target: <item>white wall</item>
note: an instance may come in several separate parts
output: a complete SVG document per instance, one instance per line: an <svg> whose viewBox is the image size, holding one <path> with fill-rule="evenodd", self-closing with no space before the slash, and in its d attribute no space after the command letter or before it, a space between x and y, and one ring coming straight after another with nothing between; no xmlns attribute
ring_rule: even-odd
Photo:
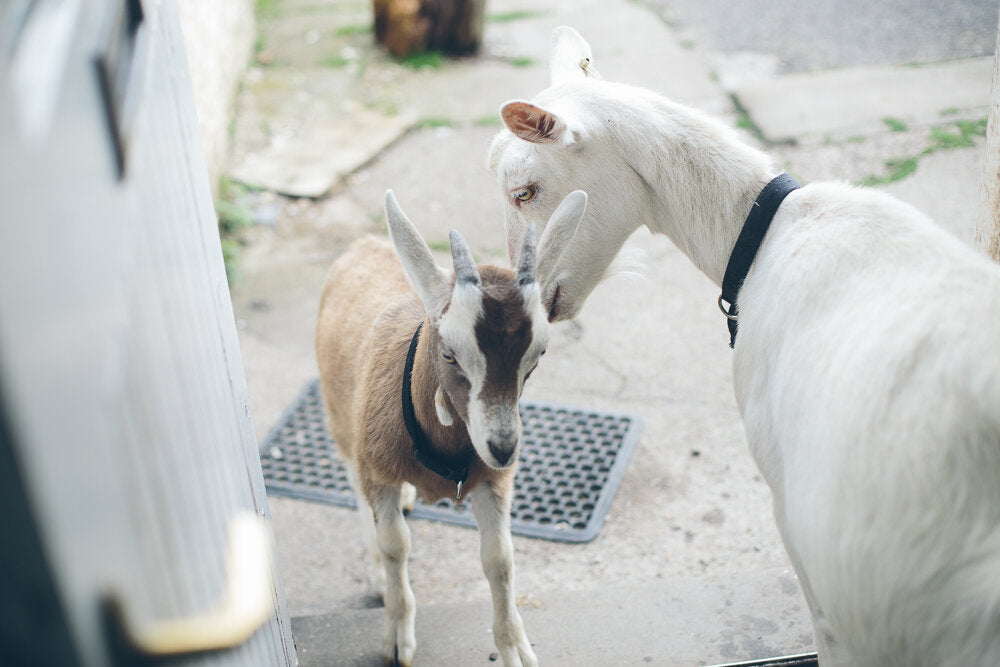
<svg viewBox="0 0 1000 667"><path fill-rule="evenodd" d="M230 137L229 130L235 96L241 79L252 55L255 38L254 0L178 0L181 24L192 82L203 147L213 191L217 190L219 178L224 172Z"/></svg>

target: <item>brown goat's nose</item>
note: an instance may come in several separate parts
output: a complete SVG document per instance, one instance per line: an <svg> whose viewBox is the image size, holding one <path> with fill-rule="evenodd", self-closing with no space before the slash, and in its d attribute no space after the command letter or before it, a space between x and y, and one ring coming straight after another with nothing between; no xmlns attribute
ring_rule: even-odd
<svg viewBox="0 0 1000 667"><path fill-rule="evenodd" d="M510 460L516 447L516 440L504 439L497 439L499 440L490 439L487 444L490 452L500 466L506 466Z"/></svg>

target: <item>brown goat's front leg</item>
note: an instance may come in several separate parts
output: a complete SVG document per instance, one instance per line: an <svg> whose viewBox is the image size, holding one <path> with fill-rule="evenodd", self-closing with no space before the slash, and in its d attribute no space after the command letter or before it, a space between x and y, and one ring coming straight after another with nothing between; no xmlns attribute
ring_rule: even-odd
<svg viewBox="0 0 1000 667"><path fill-rule="evenodd" d="M523 623L516 606L514 581L513 547L510 532L510 504L513 479L509 478L494 485L487 483L479 486L470 494L471 506L481 534L481 558L484 571L490 585L494 609L493 620L494 640L506 667L536 667L537 660L524 630Z"/></svg>
<svg viewBox="0 0 1000 667"><path fill-rule="evenodd" d="M415 629L415 605L413 593L408 580L407 560L410 544L410 532L400 507L401 485L379 487L368 498L374 514L376 535L376 540L385 574L383 641L383 661L387 665L411 666L416 648Z"/></svg>

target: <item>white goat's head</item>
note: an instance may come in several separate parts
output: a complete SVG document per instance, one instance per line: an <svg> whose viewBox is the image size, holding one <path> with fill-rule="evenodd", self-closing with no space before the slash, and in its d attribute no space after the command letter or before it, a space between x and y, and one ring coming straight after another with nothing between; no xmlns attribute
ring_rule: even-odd
<svg viewBox="0 0 1000 667"><path fill-rule="evenodd" d="M452 410L466 425L472 444L480 458L491 467L502 468L514 463L522 429L517 403L525 381L546 349L550 326L541 299L542 285L536 280L537 268L556 262L562 249L559 241L572 237L586 207L586 195L580 191L570 194L548 222L546 233L536 247L534 227L526 228L515 262L516 271L490 266L477 267L465 240L454 230L450 236L455 275L436 265L429 248L388 190L385 208L390 235L408 279L425 307L431 327L425 328L435 374L439 384L435 397L438 418L445 427L453 424Z"/></svg>
<svg viewBox="0 0 1000 667"><path fill-rule="evenodd" d="M584 95L594 87L606 86L593 67L590 47L574 29L562 26L554 31L550 64L551 86L529 102L516 99L503 105L501 113L506 128L495 137L490 148L489 167L497 176L505 202L505 224L509 252L513 256L530 224L543 229L547 220L566 193L578 188L587 191L590 203L586 222L581 224L558 265L539 268L539 276L548 289L543 289L542 300L552 321L570 319L578 313L588 295L605 276L608 268L635 225L610 225L603 222L623 219L648 195L643 182L624 160L618 146L604 137L603 126L616 121L606 118L598 100Z"/></svg>

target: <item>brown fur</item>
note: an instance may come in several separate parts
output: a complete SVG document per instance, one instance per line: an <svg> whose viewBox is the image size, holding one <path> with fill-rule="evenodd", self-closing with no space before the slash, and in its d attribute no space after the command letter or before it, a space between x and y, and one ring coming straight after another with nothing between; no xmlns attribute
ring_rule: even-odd
<svg viewBox="0 0 1000 667"><path fill-rule="evenodd" d="M470 446L463 415L452 405L447 406L456 418L452 427L441 426L435 411L434 397L444 365L437 350L438 336L425 315L423 307L407 281L391 243L373 236L357 240L330 268L323 288L316 330L316 350L330 430L344 457L356 462L363 491L369 497L381 486L410 482L428 502L455 496L456 484L424 468L413 456L412 444L403 423L400 399L404 364L411 337L422 319L424 323L414 362L412 392L416 417L439 453L457 453ZM497 300L486 308L492 319L517 321L526 319L522 313L516 318L512 298L520 299L511 270L479 266L485 292ZM490 468L476 456L473 460L468 480L462 487L462 497L483 481L492 481L495 489L510 491L515 466L500 470ZM527 347L521 328L513 338L521 352Z"/></svg>
<svg viewBox="0 0 1000 667"><path fill-rule="evenodd" d="M483 393L495 397L506 396L515 401L520 391L518 373L518 367L520 360L530 345L532 338L531 321L524 315L524 304L518 293L496 294L497 290L486 289L483 317L475 329L480 348L486 354L487 370ZM482 267L481 274L484 284L488 283L484 274L487 269L499 270L494 267Z"/></svg>

